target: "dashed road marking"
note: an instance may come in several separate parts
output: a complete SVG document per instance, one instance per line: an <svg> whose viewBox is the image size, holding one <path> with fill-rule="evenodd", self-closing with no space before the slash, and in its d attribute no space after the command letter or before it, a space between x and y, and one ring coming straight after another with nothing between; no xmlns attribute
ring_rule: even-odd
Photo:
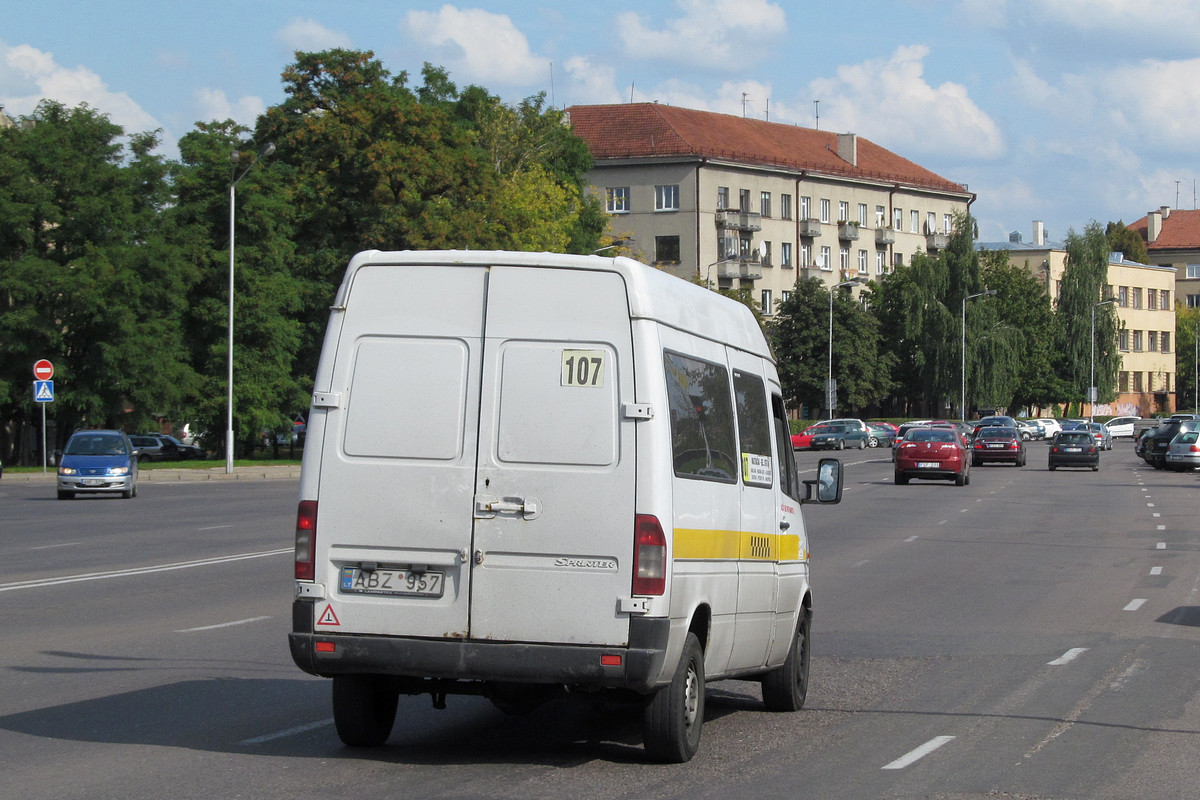
<svg viewBox="0 0 1200 800"><path fill-rule="evenodd" d="M881 768L885 770L898 770L907 767L957 738L953 736L938 736Z"/></svg>

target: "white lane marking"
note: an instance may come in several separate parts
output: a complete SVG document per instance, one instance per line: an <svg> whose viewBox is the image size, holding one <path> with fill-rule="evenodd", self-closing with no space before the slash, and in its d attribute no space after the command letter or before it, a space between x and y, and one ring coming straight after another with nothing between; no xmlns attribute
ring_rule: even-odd
<svg viewBox="0 0 1200 800"><path fill-rule="evenodd" d="M910 543L919 539L919 536L913 535L904 540L906 543Z"/></svg>
<svg viewBox="0 0 1200 800"><path fill-rule="evenodd" d="M1165 550L1166 548L1166 542L1158 542L1156 548L1160 550Z"/></svg>
<svg viewBox="0 0 1200 800"><path fill-rule="evenodd" d="M83 542L70 542L66 543L36 546L29 549L33 551L51 549L63 547L77 546Z"/></svg>
<svg viewBox="0 0 1200 800"><path fill-rule="evenodd" d="M306 732L330 725L334 723L333 718L327 719L267 734L249 738L236 743L240 745L250 745L259 744L294 735Z"/></svg>
<svg viewBox="0 0 1200 800"><path fill-rule="evenodd" d="M887 770L898 770L907 767L957 738L953 736L938 736L881 768Z"/></svg>
<svg viewBox="0 0 1200 800"><path fill-rule="evenodd" d="M197 529L199 531L205 531L223 529L231 528L234 527L230 524L223 525L208 526Z"/></svg>
<svg viewBox="0 0 1200 800"><path fill-rule="evenodd" d="M1150 573L1152 575L1158 575L1162 574L1163 568L1164 567L1158 566L1151 568Z"/></svg>
<svg viewBox="0 0 1200 800"><path fill-rule="evenodd" d="M255 617L234 621L186 629L175 630L176 633L185 633L212 630L242 625L270 619L272 618L268 615Z"/></svg>
<svg viewBox="0 0 1200 800"><path fill-rule="evenodd" d="M1157 530L1166 530L1167 526L1165 524L1161 524L1157 526Z"/></svg>
<svg viewBox="0 0 1200 800"><path fill-rule="evenodd" d="M100 580L184 569L280 555L294 552L294 547L256 552L191 561L105 572L81 574L56 578L48 578L0 584L0 592L60 585L80 582Z"/></svg>
<svg viewBox="0 0 1200 800"><path fill-rule="evenodd" d="M1155 504L1153 503L1147 503L1147 507L1151 508L1155 507Z"/></svg>
<svg viewBox="0 0 1200 800"><path fill-rule="evenodd" d="M850 566L852 569L856 569L870 563L870 560L862 560Z"/></svg>
<svg viewBox="0 0 1200 800"><path fill-rule="evenodd" d="M1159 518L1161 517L1161 513L1157 512L1153 512L1152 515L1153 518Z"/></svg>
<svg viewBox="0 0 1200 800"><path fill-rule="evenodd" d="M1057 666L1067 664L1074 660L1083 653L1087 651L1088 648L1072 648L1067 651L1061 656L1058 659L1048 662L1048 665Z"/></svg>
<svg viewBox="0 0 1200 800"><path fill-rule="evenodd" d="M1135 599L1125 606L1123 610L1128 611L1135 611L1141 608L1147 601L1147 599L1138 598L1140 599Z"/></svg>

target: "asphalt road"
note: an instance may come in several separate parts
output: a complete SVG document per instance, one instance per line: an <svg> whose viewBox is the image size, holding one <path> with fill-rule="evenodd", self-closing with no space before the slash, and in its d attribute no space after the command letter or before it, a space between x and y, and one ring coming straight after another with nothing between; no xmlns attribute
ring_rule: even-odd
<svg viewBox="0 0 1200 800"><path fill-rule="evenodd" d="M287 655L296 481L144 482L134 500L98 498L56 502L50 482L0 480L0 610L6 623L0 657L0 776L7 796L34 798L676 798L1033 799L1195 798L1200 788L1200 475L1153 471L1123 442L1104 456L1101 471L1045 470L1045 444L1033 443L1028 467L977 467L967 488L931 481L894 486L887 451L846 451L846 499L836 507L807 507L816 591L813 675L807 708L793 715L763 712L756 683L710 684L702 751L689 765L663 766L644 762L636 712L571 699L520 717L505 716L480 698L450 697L448 710L434 711L427 697L402 699L396 727L386 747L362 752L342 747L332 727L328 682L300 673ZM800 453L801 469L814 467L819 454Z"/></svg>

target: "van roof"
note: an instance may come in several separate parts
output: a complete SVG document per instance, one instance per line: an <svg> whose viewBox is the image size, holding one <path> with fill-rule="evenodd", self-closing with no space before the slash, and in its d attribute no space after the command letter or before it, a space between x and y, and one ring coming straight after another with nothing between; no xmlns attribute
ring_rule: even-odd
<svg viewBox="0 0 1200 800"><path fill-rule="evenodd" d="M619 274L624 279L632 318L651 320L773 360L769 345L755 317L744 304L626 257L583 256L541 252L488 251L375 251L360 252L352 259L338 291L335 305L343 306L346 292L357 269L371 265L438 265L471 267L500 265L605 271ZM723 337L712 336L712 331L723 331Z"/></svg>

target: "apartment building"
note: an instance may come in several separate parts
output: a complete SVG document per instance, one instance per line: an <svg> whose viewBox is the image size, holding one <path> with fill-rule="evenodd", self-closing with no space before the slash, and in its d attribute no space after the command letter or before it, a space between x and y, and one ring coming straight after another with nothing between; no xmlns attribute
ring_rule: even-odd
<svg viewBox="0 0 1200 800"><path fill-rule="evenodd" d="M1200 307L1200 210L1181 210L1163 206L1128 226L1139 233L1147 243L1148 261L1166 267L1174 267L1176 271L1176 289L1178 301L1190 308Z"/></svg>
<svg viewBox="0 0 1200 800"><path fill-rule="evenodd" d="M1091 413L1097 416L1137 415L1146 417L1173 412L1175 408L1175 313L1176 269L1170 266L1148 265L1126 260L1121 253L1112 253L1109 260L1104 298L1114 298L1118 322L1118 346L1121 362L1117 383L1118 397L1111 403L1097 403ZM1042 282L1053 302L1059 298L1066 264L1065 244L1047 241L1043 223L1034 221L1032 242L1025 243L1016 231L1008 242L978 243L979 249L1008 250L1011 263L1025 268Z"/></svg>
<svg viewBox="0 0 1200 800"><path fill-rule="evenodd" d="M838 133L652 103L572 106L567 111L572 130L587 143L595 163L586 178L610 215L609 230L650 263L686 279L697 279L719 288L750 288L767 315L774 314L800 278L817 276L829 286L855 278L874 278L888 273L920 251L935 252L945 246L956 214L968 212L974 196L964 187L852 133Z"/></svg>

